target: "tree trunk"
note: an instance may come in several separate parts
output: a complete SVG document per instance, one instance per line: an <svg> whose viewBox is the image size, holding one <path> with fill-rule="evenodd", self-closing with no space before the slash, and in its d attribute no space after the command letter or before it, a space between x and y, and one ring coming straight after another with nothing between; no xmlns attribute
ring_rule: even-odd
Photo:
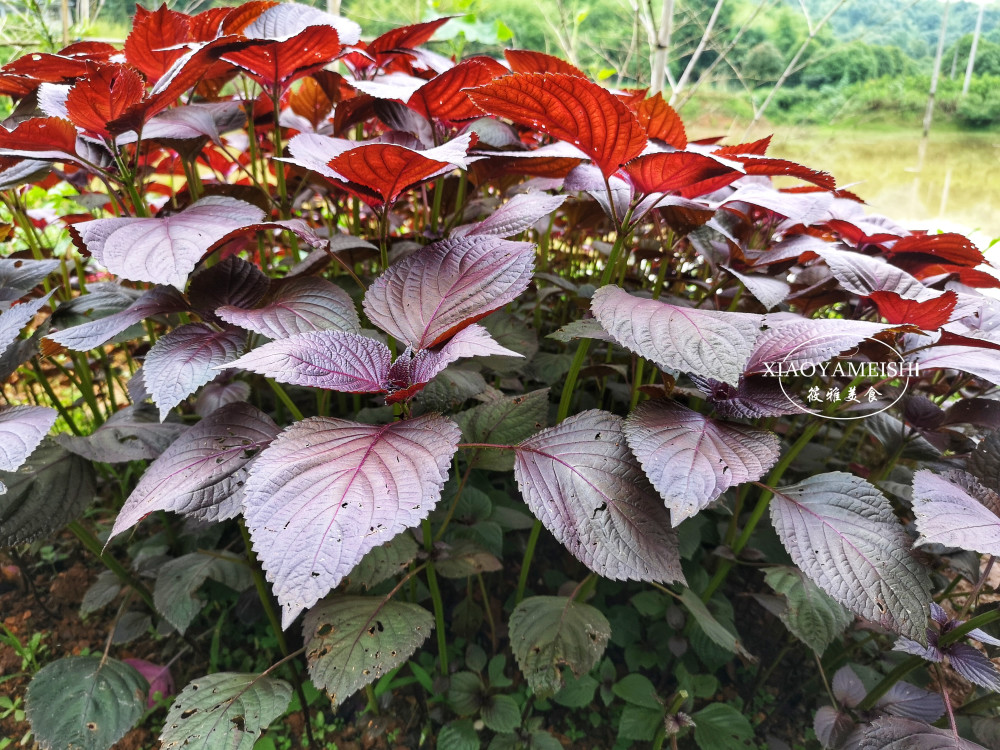
<svg viewBox="0 0 1000 750"><path fill-rule="evenodd" d="M776 93L795 70L799 60L813 40L837 11L844 4L845 0L839 0L809 33L807 37L800 46L768 94L761 106L756 110L753 120L747 128L747 134L760 121ZM940 63L940 49L937 62Z"/></svg>
<svg viewBox="0 0 1000 750"><path fill-rule="evenodd" d="M718 0L695 50L676 85L670 98L671 103L675 102L677 97L686 85L696 64L707 45L725 0Z"/></svg>
<svg viewBox="0 0 1000 750"><path fill-rule="evenodd" d="M940 72L947 28L947 24L951 1L945 2L938 42L926 109L923 121L923 138L928 138L933 115L936 93Z"/></svg>
<svg viewBox="0 0 1000 750"><path fill-rule="evenodd" d="M655 46L651 56L651 94L663 92L665 81L670 79L669 72L667 68L668 60L667 55L670 45L672 31L674 8L674 0L663 0L659 26L655 41Z"/></svg>
<svg viewBox="0 0 1000 750"><path fill-rule="evenodd" d="M981 32L982 25L986 4L984 2L980 4L971 47L964 79L962 93L963 97L968 94L974 67L978 44Z"/></svg>

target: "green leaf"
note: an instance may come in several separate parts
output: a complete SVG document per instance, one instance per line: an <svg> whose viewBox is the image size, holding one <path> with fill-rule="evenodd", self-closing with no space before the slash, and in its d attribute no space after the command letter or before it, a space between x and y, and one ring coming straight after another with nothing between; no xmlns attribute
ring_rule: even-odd
<svg viewBox="0 0 1000 750"><path fill-rule="evenodd" d="M0 548L28 542L56 531L79 516L95 496L95 474L91 462L65 450L47 437L16 472L0 471L0 486L6 485L8 491L0 495Z"/></svg>
<svg viewBox="0 0 1000 750"><path fill-rule="evenodd" d="M355 592L365 589L370 589L385 580L404 571L417 555L419 546L407 530L365 554L354 569L348 575L348 590Z"/></svg>
<svg viewBox="0 0 1000 750"><path fill-rule="evenodd" d="M225 551L209 553L194 552L169 561L160 568L153 593L155 605L164 618L182 634L202 609L204 602L196 597L195 593L208 578L219 581L235 591L240 592L252 585L252 576L244 558Z"/></svg>
<svg viewBox="0 0 1000 750"><path fill-rule="evenodd" d="M173 702L167 715L161 737L161 750L188 748L192 750L251 750L263 729L285 712L291 699L292 689L288 682L268 676L242 673L222 672L195 679L189 683Z"/></svg>
<svg viewBox="0 0 1000 750"><path fill-rule="evenodd" d="M683 664L678 664L675 675L678 683L678 689L686 691L688 695L694 698L708 698L714 695L718 689L719 685L717 678L710 674L690 674Z"/></svg>
<svg viewBox="0 0 1000 750"><path fill-rule="evenodd" d="M736 636L724 627L709 610L697 594L688 588L684 588L681 595L681 603L693 617L705 635L713 642L719 646L731 652L736 653L752 661L757 661L742 645Z"/></svg>
<svg viewBox="0 0 1000 750"><path fill-rule="evenodd" d="M693 719L695 723L694 738L701 750L740 750L753 747L754 731L749 721L744 715L728 704L720 703L713 703L694 714Z"/></svg>
<svg viewBox="0 0 1000 750"><path fill-rule="evenodd" d="M562 669L568 666L577 677L589 672L604 652L610 633L610 625L602 613L592 606L563 597L542 596L525 599L513 611L509 623L511 646L518 664L534 693L542 697L554 694L563 687Z"/></svg>
<svg viewBox="0 0 1000 750"><path fill-rule="evenodd" d="M438 734L436 747L440 750L480 750L481 744L471 719L461 719L451 722L444 726Z"/></svg>
<svg viewBox="0 0 1000 750"><path fill-rule="evenodd" d="M479 675L471 672L458 672L451 676L448 692L448 700L454 711L460 715L467 715L476 713L483 705L485 693L485 687Z"/></svg>
<svg viewBox="0 0 1000 750"><path fill-rule="evenodd" d="M832 641L840 636L854 618L849 612L796 569L788 567L776 567L765 570L765 580L772 589L786 597L787 607L779 616L791 633L808 646L820 657Z"/></svg>
<svg viewBox="0 0 1000 750"><path fill-rule="evenodd" d="M506 656L502 654L498 654L491 658L488 665L488 677L490 686L494 688L501 688L508 687L513 684L513 681L505 675L506 661Z"/></svg>
<svg viewBox="0 0 1000 750"><path fill-rule="evenodd" d="M521 395L506 397L485 403L458 414L455 418L467 442L515 445L545 427L547 422L549 389L545 388ZM514 463L514 452L509 450L476 449L468 453L470 463L480 468L502 471L512 471Z"/></svg>
<svg viewBox="0 0 1000 750"><path fill-rule="evenodd" d="M633 596L630 601L637 611L643 616L653 618L661 618L665 615L667 607L667 597L656 591L644 591Z"/></svg>
<svg viewBox="0 0 1000 750"><path fill-rule="evenodd" d="M83 750L107 750L119 740L136 724L146 707L148 683L133 667L115 659L92 655L62 658L43 667L33 678L26 691L26 713L36 740L44 750L68 748Z"/></svg>
<svg viewBox="0 0 1000 750"><path fill-rule="evenodd" d="M613 686L613 692L619 697L631 704L642 707L661 711L663 705L658 699L655 687L649 679L640 674L629 674Z"/></svg>
<svg viewBox="0 0 1000 750"><path fill-rule="evenodd" d="M383 674L404 663L428 637L434 625L431 614L418 605L379 597L335 596L324 600L305 615L304 628L308 669L313 682L327 692L335 707L366 685L380 678Z"/></svg>
<svg viewBox="0 0 1000 750"><path fill-rule="evenodd" d="M465 658L465 663L467 668L476 672L480 672L487 667L487 656L485 651L477 644L471 643L466 647Z"/></svg>
<svg viewBox="0 0 1000 750"><path fill-rule="evenodd" d="M441 557L435 561L435 569L442 576L446 578L464 578L486 572L495 572L502 569L502 563L495 556L485 549L473 539L459 539L441 551Z"/></svg>
<svg viewBox="0 0 1000 750"><path fill-rule="evenodd" d="M521 725L521 713L517 703L510 695L494 695L488 699L481 709L480 715L486 727L496 732L503 733L513 732Z"/></svg>
<svg viewBox="0 0 1000 750"><path fill-rule="evenodd" d="M84 595L80 607L80 616L84 617L102 608L114 600L121 590L121 584L119 579L113 571L105 570L98 575L95 581L88 589Z"/></svg>
<svg viewBox="0 0 1000 750"><path fill-rule="evenodd" d="M597 79L602 81L607 79L617 74L616 70L612 68L604 68L599 71L597 75Z"/></svg>
<svg viewBox="0 0 1000 750"><path fill-rule="evenodd" d="M565 676L565 686L553 696L553 700L560 705L569 708L582 708L588 706L594 699L595 692L599 683L588 674L577 678L571 674Z"/></svg>
<svg viewBox="0 0 1000 750"><path fill-rule="evenodd" d="M658 729L663 725L664 715L664 710L662 706L655 710L648 708L629 704L624 707L619 724L618 737L622 739L645 741L652 741Z"/></svg>

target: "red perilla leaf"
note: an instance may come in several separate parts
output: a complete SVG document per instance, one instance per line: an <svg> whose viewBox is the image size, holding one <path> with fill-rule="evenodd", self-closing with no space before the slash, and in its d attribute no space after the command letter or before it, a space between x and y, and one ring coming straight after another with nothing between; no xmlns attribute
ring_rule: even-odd
<svg viewBox="0 0 1000 750"><path fill-rule="evenodd" d="M913 324L925 330L936 330L948 322L957 302L956 292L949 291L936 298L920 301L903 299L899 294L889 291L876 291L871 294L870 298L877 306L881 315L890 323L899 324Z"/></svg>
<svg viewBox="0 0 1000 750"><path fill-rule="evenodd" d="M112 63L99 65L89 65L87 77L78 81L69 91L66 100L66 108L71 121L86 132L98 136L109 136L133 129L141 123L142 117L138 110L146 95L145 82L136 70L126 65Z"/></svg>
<svg viewBox="0 0 1000 750"><path fill-rule="evenodd" d="M545 73L509 75L469 91L469 98L487 114L509 119L520 125L533 128L574 145L595 162L605 176L610 176L624 164L640 154L647 143L645 132L636 117L623 102L601 86L573 75Z"/></svg>
<svg viewBox="0 0 1000 750"><path fill-rule="evenodd" d="M680 117L674 109L663 99L662 95L658 92L654 96L639 102L636 108L636 112L639 122L645 129L649 138L660 140L677 149L684 149L687 145L687 137L684 125Z"/></svg>
<svg viewBox="0 0 1000 750"><path fill-rule="evenodd" d="M552 55L532 50L519 50L505 49L504 55L510 66L511 71L515 73L553 73L570 75L587 80L587 76L577 67Z"/></svg>
<svg viewBox="0 0 1000 750"><path fill-rule="evenodd" d="M496 78L506 75L508 71L499 63L489 57L476 57L466 60L422 85L407 101L407 105L429 120L450 121L461 121L473 119L481 116L481 110L472 103L464 89L483 85Z"/></svg>
<svg viewBox="0 0 1000 750"><path fill-rule="evenodd" d="M154 12L150 12L141 6L137 6L132 30L125 41L124 49L126 61L139 70L146 76L150 83L154 83L169 70L175 61L184 55L187 50L183 45L190 40L190 28L189 17L184 14L171 10L164 4Z"/></svg>

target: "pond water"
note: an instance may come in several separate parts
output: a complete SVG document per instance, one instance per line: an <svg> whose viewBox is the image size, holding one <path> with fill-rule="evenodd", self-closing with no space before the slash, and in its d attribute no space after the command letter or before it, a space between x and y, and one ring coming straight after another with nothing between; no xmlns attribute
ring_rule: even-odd
<svg viewBox="0 0 1000 750"><path fill-rule="evenodd" d="M831 172L836 178L839 187L849 188L869 203L871 212L883 214L908 227L959 231L970 235L984 251L992 239L1000 237L1000 134L932 133L921 160L920 133L911 131L878 132L844 129L794 127L776 129L768 154ZM988 254L996 262L999 246Z"/></svg>

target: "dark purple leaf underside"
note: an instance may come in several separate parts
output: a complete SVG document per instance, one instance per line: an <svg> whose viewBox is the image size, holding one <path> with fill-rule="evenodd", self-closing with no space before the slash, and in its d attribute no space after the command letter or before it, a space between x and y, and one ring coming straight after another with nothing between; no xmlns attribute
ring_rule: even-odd
<svg viewBox="0 0 1000 750"><path fill-rule="evenodd" d="M542 431L518 445L515 456L515 477L527 504L546 527L570 552L598 574L614 580L638 580L664 582L683 581L676 538L670 528L669 518L662 503L649 485L626 443L622 418L600 410L590 410L568 418L559 425Z"/></svg>
<svg viewBox="0 0 1000 750"><path fill-rule="evenodd" d="M155 408L150 404L139 403L123 408L116 412L102 425L89 436L60 435L55 438L64 448L91 461L107 463L122 463L131 461L155 459L188 428L180 422L160 422Z"/></svg>
<svg viewBox="0 0 1000 750"><path fill-rule="evenodd" d="M223 306L230 305L240 308L251 307L259 301L267 291L270 284L268 277L256 266L236 256L232 256L198 273L191 279L188 292L193 307L200 312L211 313Z"/></svg>
<svg viewBox="0 0 1000 750"><path fill-rule="evenodd" d="M437 503L461 434L453 421L437 415L428 415L387 425L368 425L324 417L306 419L285 430L254 462L245 490L244 510L255 548L283 610L282 626L287 628L301 611L310 607L341 581L369 550L421 521Z"/></svg>

